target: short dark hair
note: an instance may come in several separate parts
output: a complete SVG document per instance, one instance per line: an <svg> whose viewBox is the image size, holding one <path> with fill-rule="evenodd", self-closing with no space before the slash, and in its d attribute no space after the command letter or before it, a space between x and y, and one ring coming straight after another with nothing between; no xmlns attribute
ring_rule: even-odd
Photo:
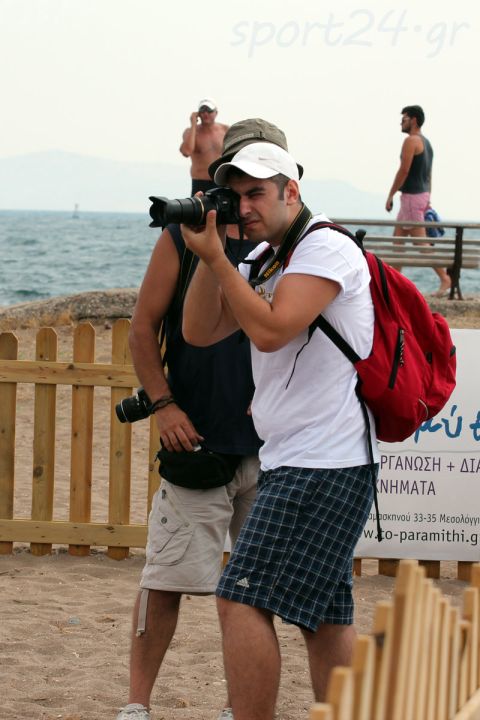
<svg viewBox="0 0 480 720"><path fill-rule="evenodd" d="M401 112L406 115L410 118L416 118L418 127L422 126L425 120L425 115L423 110L421 106L417 105L411 105L403 108Z"/></svg>
<svg viewBox="0 0 480 720"><path fill-rule="evenodd" d="M284 191L286 186L289 181L288 177L282 174L278 174L269 178L276 186L278 191L278 195L279 199L283 198Z"/></svg>

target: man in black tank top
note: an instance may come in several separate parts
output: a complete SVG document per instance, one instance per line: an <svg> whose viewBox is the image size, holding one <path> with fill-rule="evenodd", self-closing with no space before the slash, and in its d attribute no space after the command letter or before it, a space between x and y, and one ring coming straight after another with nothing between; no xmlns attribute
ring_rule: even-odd
<svg viewBox="0 0 480 720"><path fill-rule="evenodd" d="M233 545L255 497L260 442L248 409L254 392L249 345L238 335L208 348L193 347L184 341L181 330L184 295L198 259L186 248L178 225L169 225L162 233L153 251L138 297L133 316L129 340L135 370L152 403L158 399L155 418L162 446L171 451L192 451L200 443L211 451L235 462L237 468L233 479L226 485L205 490L179 487L162 478L161 484L154 496L149 517L145 564L140 581L140 591L134 608L130 663L130 686L128 703L117 716L117 720L150 720L150 696L166 652L174 636L182 595L214 594L221 571L225 539L228 531ZM238 240L238 227L232 226L224 253L235 266L255 247L255 243ZM166 327L165 338L168 375L164 371L158 334L163 320ZM231 718L229 708L220 711L220 718Z"/></svg>
<svg viewBox="0 0 480 720"><path fill-rule="evenodd" d="M162 444L170 451L192 451L201 442L211 451L241 459L233 479L226 485L205 490L195 490L174 485L164 478L153 500L148 525L146 561L134 610L130 660L130 683L128 703L117 716L117 720L150 720L150 695L165 654L174 636L182 594L213 594L221 572L225 537L228 530L233 546L255 497L260 442L248 408L254 392L249 341L240 333L207 347L194 347L185 342L182 333L183 298L198 259L186 248L179 226L169 225L162 233L153 251L140 291L132 320L130 346L136 372L149 397L156 407L155 417ZM223 142L215 134L216 105L210 98L199 102L203 151L202 162L191 175L196 179L210 178L211 166L208 156L217 140L219 144L215 162L221 164L227 155L260 139L286 149L286 137L279 128L256 117L236 124L233 132L222 132ZM259 241L238 240L238 228L232 226L227 229L225 255L233 266L240 264ZM163 319L165 319L168 378L164 372L158 338ZM228 699L216 720L234 720ZM195 132L197 113L192 113L191 124ZM190 149L183 147L182 153L190 156Z"/></svg>
<svg viewBox="0 0 480 720"><path fill-rule="evenodd" d="M406 222L424 222L425 213L430 204L431 178L433 155L433 149L427 138L421 134L421 130L425 117L422 109L419 105L405 106L402 110L401 130L408 135L403 144L400 159L400 166L396 174L386 202L386 211L391 212L393 205L393 199L396 192L401 191L401 207L396 219L407 224L395 227L394 236L401 237L406 235L417 238L427 238L425 228L410 226ZM435 267L434 269L440 280L440 285L436 295L441 296L447 293L451 285L451 280L445 269ZM428 244L420 242L416 244Z"/></svg>

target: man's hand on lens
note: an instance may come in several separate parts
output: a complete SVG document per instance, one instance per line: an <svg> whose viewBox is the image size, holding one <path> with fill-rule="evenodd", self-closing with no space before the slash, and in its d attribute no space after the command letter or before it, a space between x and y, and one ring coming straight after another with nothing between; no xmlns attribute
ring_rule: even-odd
<svg viewBox="0 0 480 720"><path fill-rule="evenodd" d="M207 215L206 225L196 227L181 225L181 229L183 237L188 248L202 259L207 265L211 265L217 258L224 256L224 243L219 234L219 229L216 224L216 210L210 210ZM221 226L220 230L225 239L225 226Z"/></svg>

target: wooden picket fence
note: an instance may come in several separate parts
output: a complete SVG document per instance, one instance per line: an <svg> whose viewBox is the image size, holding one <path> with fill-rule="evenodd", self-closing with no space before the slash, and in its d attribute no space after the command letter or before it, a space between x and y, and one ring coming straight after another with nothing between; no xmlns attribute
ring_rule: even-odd
<svg viewBox="0 0 480 720"><path fill-rule="evenodd" d="M0 333L0 554L12 553L14 542L30 543L33 555L42 555L51 552L52 544L67 545L70 555L87 555L94 546L107 547L109 557L120 559L128 556L129 548L145 547L146 541L146 522L153 495L159 484L158 472L153 462L158 445L158 435L154 419L150 421L148 447L144 454L145 500L141 523L131 523L132 426L118 422L113 408L119 401L130 394L138 384L128 347L129 319L120 319L113 325L111 359L108 363L95 362L95 331L90 323L81 323L73 329L72 361L58 361L58 336L53 328L44 327L37 332L35 360L19 359L18 338L11 332ZM23 384L34 384L34 398L32 414L33 438L31 513L29 518L14 517L16 443L23 443L23 437L17 437L16 417L19 387ZM108 517L107 522L92 522L92 486L94 482L92 462L92 447L94 435L93 418L104 399L95 397L94 388L110 388L109 426ZM55 520L54 491L59 484L55 476L56 431L61 423L56 414L57 389L59 385L71 386L70 469L68 479L70 490L68 520ZM399 560L379 559L378 574L395 576ZM440 577L440 561L421 561L428 577ZM458 579L469 580L472 562L457 562ZM355 559L354 572L360 576L362 570L362 559Z"/></svg>
<svg viewBox="0 0 480 720"><path fill-rule="evenodd" d="M314 704L310 711L309 720L480 720L480 564L472 565L471 586L464 591L462 612L425 577L425 570L415 560L402 560L399 565L393 600L377 603L372 635L358 635L355 645L351 667L338 667L333 670L327 692L327 702Z"/></svg>
<svg viewBox="0 0 480 720"><path fill-rule="evenodd" d="M73 330L73 361L60 363L57 359L58 336L54 328L40 328L36 338L36 358L31 361L18 359L18 340L12 332L0 333L0 554L12 553L14 541L30 543L32 555L43 555L51 552L52 544L68 545L70 555L88 555L92 546L106 546L109 557L120 559L127 557L131 547L144 547L146 543L146 521L153 494L158 486L158 475L153 465L153 459L158 448L158 436L153 420L150 424L149 458L145 461L146 490L145 519L142 524L130 524L132 426L128 424L121 424L116 417L114 408L119 401L131 393L138 383L132 364L128 346L129 320L117 320L112 329L111 363L95 363L95 329L88 323L81 323ZM17 390L20 383L34 383L32 488L30 519L14 518L15 464L16 442L22 442L22 438L16 439ZM92 498L92 454L95 387L110 387L110 425L108 498L108 522L91 522ZM58 384L72 387L69 521L55 521L53 504L55 481L56 402Z"/></svg>

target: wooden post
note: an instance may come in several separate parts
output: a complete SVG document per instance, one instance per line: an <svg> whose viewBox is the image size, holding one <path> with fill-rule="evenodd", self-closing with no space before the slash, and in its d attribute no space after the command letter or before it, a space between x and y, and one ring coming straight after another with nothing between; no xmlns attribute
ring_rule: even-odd
<svg viewBox="0 0 480 720"><path fill-rule="evenodd" d="M111 394L110 458L109 477L109 523L128 524L130 516L131 455L131 427L129 423L120 423L115 412L115 407L123 398L132 393L132 388L112 387ZM116 364L127 365L132 363L128 345L128 334L130 323L127 319L120 319L114 324L112 334L112 362ZM107 553L109 557L120 560L128 557L129 547L108 547Z"/></svg>
<svg viewBox="0 0 480 720"><path fill-rule="evenodd" d="M472 586L479 587L480 589L480 563L474 563L472 564L471 573L471 582Z"/></svg>
<svg viewBox="0 0 480 720"><path fill-rule="evenodd" d="M461 641L460 616L460 610L456 607L450 607L450 637L449 660L449 670L448 693L447 703L448 705L448 716L449 720L455 716L458 706L459 682L460 643Z"/></svg>
<svg viewBox="0 0 480 720"><path fill-rule="evenodd" d="M327 703L332 706L335 720L352 720L353 706L353 670L349 667L334 667L331 673L328 685L327 694Z"/></svg>
<svg viewBox="0 0 480 720"><path fill-rule="evenodd" d="M33 520L52 520L53 512L55 449L56 395L56 385L35 383L35 392L33 459L32 502L32 511L31 516ZM53 328L46 327L39 330L36 341L36 360L47 361L57 361L57 335ZM32 555L40 556L51 553L51 543L31 543L31 549Z"/></svg>
<svg viewBox="0 0 480 720"><path fill-rule="evenodd" d="M395 577L397 573L400 560L396 559L379 559L378 564L378 572L379 574L391 577Z"/></svg>
<svg viewBox="0 0 480 720"><path fill-rule="evenodd" d="M418 641L419 645L419 654L417 666L417 676L416 689L414 700L413 716L415 720L424 720L426 711L427 695L427 683L428 669L430 665L430 640L432 617L432 611L434 599L434 587L431 579L427 579L422 583L423 587L423 598Z"/></svg>
<svg viewBox="0 0 480 720"><path fill-rule="evenodd" d="M315 703L310 710L309 716L309 720L334 720L333 709L329 704L323 703Z"/></svg>
<svg viewBox="0 0 480 720"><path fill-rule="evenodd" d="M387 718L394 720L404 720L406 688L410 646L410 631L412 619L412 610L414 599L414 581L418 566L415 560L404 560L400 562L394 591L392 657L388 682L387 705Z"/></svg>
<svg viewBox="0 0 480 720"><path fill-rule="evenodd" d="M360 558L354 558L353 563L353 575L359 576L359 578L362 574L362 559Z"/></svg>
<svg viewBox="0 0 480 720"><path fill-rule="evenodd" d="M424 560L419 560L419 565L425 568L427 578L438 579L440 578L440 561Z"/></svg>
<svg viewBox="0 0 480 720"><path fill-rule="evenodd" d="M391 601L381 601L377 603L374 618L372 631L375 642L374 683L373 694L374 712L373 714L374 720L387 720L386 709L387 703L388 681L390 670L392 651L393 604Z"/></svg>
<svg viewBox="0 0 480 720"><path fill-rule="evenodd" d="M70 521L77 522L90 522L91 515L92 458L93 436L93 413L94 387L72 385L72 416L71 449L70 494ZM95 363L95 331L91 323L82 323L77 326L74 332L73 347L73 362ZM69 554L75 556L85 556L89 554L90 546L69 545Z"/></svg>
<svg viewBox="0 0 480 720"><path fill-rule="evenodd" d="M471 629L471 639L469 665L468 697L472 696L478 688L478 648L479 618L479 592L478 588L471 587L464 590L464 609L463 613L464 619L470 623Z"/></svg>
<svg viewBox="0 0 480 720"><path fill-rule="evenodd" d="M427 683L425 720L436 720L435 712L438 694L438 675L439 657L438 659L439 645L440 617L440 608L441 594L439 588L434 588L433 591L432 617L430 625L430 635L428 645L430 659L427 672Z"/></svg>
<svg viewBox="0 0 480 720"><path fill-rule="evenodd" d="M435 714L435 720L448 720L448 690L449 674L450 670L449 665L449 659L451 608L449 601L443 596L440 603L439 643L438 660L437 700Z"/></svg>
<svg viewBox="0 0 480 720"><path fill-rule="evenodd" d="M474 563L471 568L471 587L478 589L478 611L477 635L474 640L477 646L477 655L478 659L477 663L478 667L478 673L476 682L477 684L477 688L480 688L480 563Z"/></svg>
<svg viewBox="0 0 480 720"><path fill-rule="evenodd" d="M353 720L371 720L372 715L373 693L375 670L375 642L374 637L367 635L359 635L356 640L353 653L352 664L354 680Z"/></svg>
<svg viewBox="0 0 480 720"><path fill-rule="evenodd" d="M409 648L406 664L406 677L404 711L404 720L413 720L414 716L415 697L417 696L419 673L419 667L422 657L422 649L420 642L422 627L424 620L423 614L428 586L428 582L425 578L425 568L421 566L416 566L414 575L412 591L411 618L408 643Z"/></svg>
<svg viewBox="0 0 480 720"><path fill-rule="evenodd" d="M470 581L472 586L480 589L480 563L473 563L471 566L471 574Z"/></svg>
<svg viewBox="0 0 480 720"><path fill-rule="evenodd" d="M0 383L0 517L6 519L13 519L14 491L15 461L16 400L17 390L17 384L13 382ZM18 355L18 341L14 333L0 333L0 358L7 360L16 360ZM11 554L13 549L13 542L0 542L0 554Z"/></svg>
<svg viewBox="0 0 480 720"><path fill-rule="evenodd" d="M470 582L471 578L471 574L474 563L467 561L457 561L457 579L466 582Z"/></svg>
<svg viewBox="0 0 480 720"><path fill-rule="evenodd" d="M460 620L460 645L459 668L458 697L457 710L460 710L466 703L468 699L469 675L469 664L471 640L471 627L469 622L465 620Z"/></svg>

